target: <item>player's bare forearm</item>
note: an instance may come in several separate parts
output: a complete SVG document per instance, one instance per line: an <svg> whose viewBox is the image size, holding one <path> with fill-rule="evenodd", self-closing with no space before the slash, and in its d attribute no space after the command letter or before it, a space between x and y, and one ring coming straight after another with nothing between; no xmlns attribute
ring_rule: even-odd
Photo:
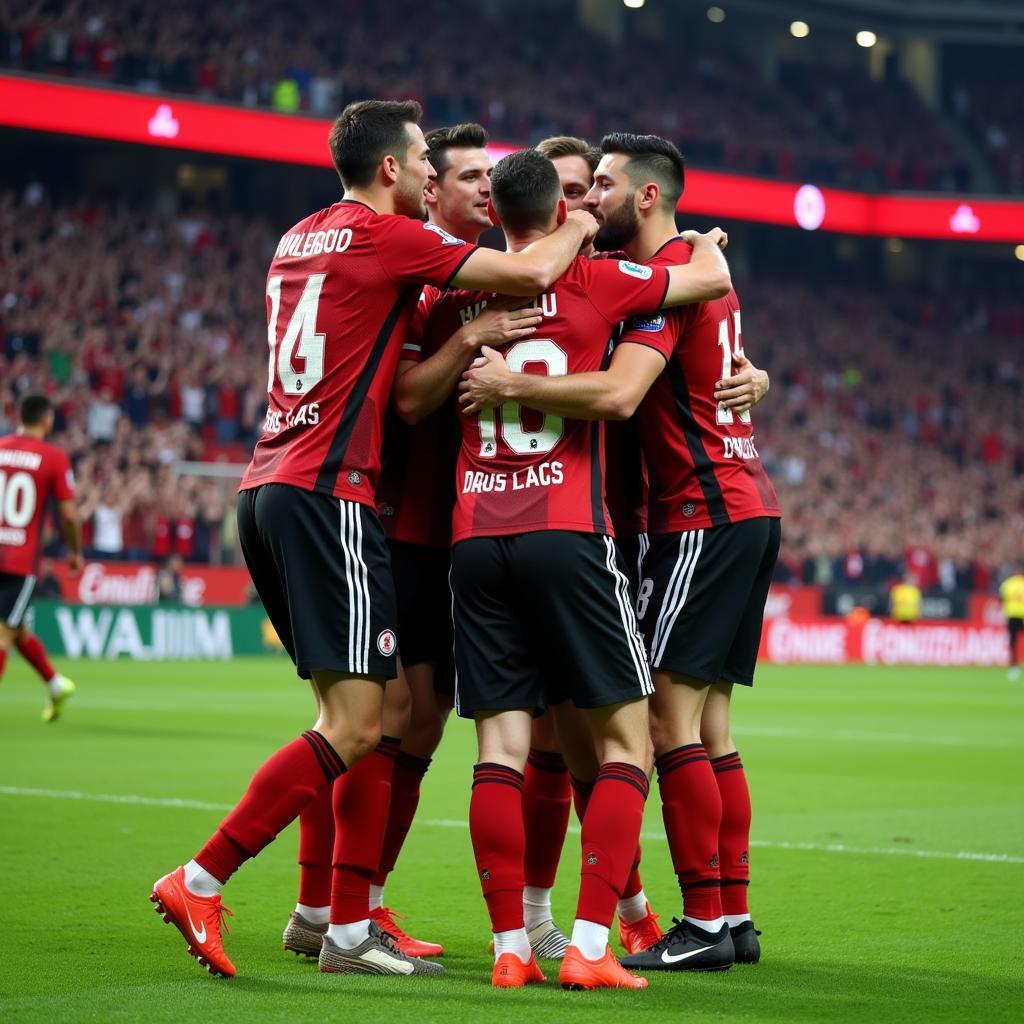
<svg viewBox="0 0 1024 1024"><path fill-rule="evenodd" d="M693 245L693 253L689 264L669 268L669 285L664 304L669 307L721 298L728 294L732 286L729 268L719 244L720 233L717 229L704 235L686 231L683 236Z"/></svg>
<svg viewBox="0 0 1024 1024"><path fill-rule="evenodd" d="M659 353L644 345L625 343L616 348L609 369L555 377L510 372L500 354L486 347L470 369L463 376L459 400L463 411L472 414L510 401L539 411L577 420L624 420L630 418L647 392L664 368L664 360Z"/></svg>
<svg viewBox="0 0 1024 1024"><path fill-rule="evenodd" d="M441 407L454 390L460 377L475 357L478 346L468 328L462 328L454 335L433 355L419 363L408 361L405 370L400 363L393 390L392 402L396 413L404 422L414 425Z"/></svg>
<svg viewBox="0 0 1024 1024"><path fill-rule="evenodd" d="M453 392L461 375L468 367L484 344L501 344L524 339L534 334L542 319L542 309L517 298L492 300L475 319L461 328L432 356L418 364L408 361L400 363L393 393L393 402L396 412L406 423L415 424L440 407Z"/></svg>
<svg viewBox="0 0 1024 1024"><path fill-rule="evenodd" d="M509 295L520 296L538 295L548 289L565 271L584 245L588 244L596 232L597 223L592 216L584 211L574 211L555 231L515 253L501 253L483 248L478 249L465 261L452 282L455 287L474 290L490 290Z"/></svg>

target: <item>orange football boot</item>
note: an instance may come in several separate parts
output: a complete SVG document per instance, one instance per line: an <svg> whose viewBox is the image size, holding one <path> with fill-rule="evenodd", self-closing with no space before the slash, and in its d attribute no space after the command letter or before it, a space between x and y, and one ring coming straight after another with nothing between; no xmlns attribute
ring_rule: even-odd
<svg viewBox="0 0 1024 1024"><path fill-rule="evenodd" d="M492 975L492 986L502 988L522 987L534 983L541 983L547 980L537 964L535 957L531 954L529 962L525 963L514 952L506 952L499 956L494 965Z"/></svg>
<svg viewBox="0 0 1024 1024"><path fill-rule="evenodd" d="M391 936L398 949L409 957L420 958L439 957L443 955L445 949L440 944L417 939L407 934L396 922L395 918L405 916L394 912L390 907L381 907L370 911L369 916L378 926L381 930Z"/></svg>
<svg viewBox="0 0 1024 1024"><path fill-rule="evenodd" d="M203 897L193 894L185 886L183 866L155 882L150 898L157 912L163 916L164 922L174 924L185 939L189 953L214 976L233 977L237 971L222 947L221 924L227 927L224 915L231 915L231 911L223 907L220 896Z"/></svg>
<svg viewBox="0 0 1024 1024"><path fill-rule="evenodd" d="M619 918L619 937L620 943L627 954L633 954L646 951L654 945L663 937L663 933L658 923L658 915L653 912L648 901L645 905L647 913L645 917L633 923L628 923Z"/></svg>
<svg viewBox="0 0 1024 1024"><path fill-rule="evenodd" d="M577 947L570 945L567 950L560 969L559 979L563 989L578 990L587 990L599 988L620 988L643 989L648 986L648 979L631 974L621 965L608 945L602 958L595 961L586 959Z"/></svg>

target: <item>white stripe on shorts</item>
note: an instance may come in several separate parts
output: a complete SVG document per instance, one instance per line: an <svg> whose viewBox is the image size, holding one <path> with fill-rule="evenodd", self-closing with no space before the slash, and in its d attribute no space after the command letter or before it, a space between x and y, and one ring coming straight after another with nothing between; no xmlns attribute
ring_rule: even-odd
<svg viewBox="0 0 1024 1024"><path fill-rule="evenodd" d="M639 533L638 538L637 573L638 588L643 581L643 563L647 553L650 548L650 540L647 533Z"/></svg>
<svg viewBox="0 0 1024 1024"><path fill-rule="evenodd" d="M672 574L659 615L651 648L651 665L656 667L663 655L672 630L686 601L693 576L701 552L704 530L700 530L684 532L680 540L680 553Z"/></svg>
<svg viewBox="0 0 1024 1024"><path fill-rule="evenodd" d="M360 675L368 672L369 623L369 595L364 583L367 576L366 567L362 560L361 537L361 522L359 516L359 504L339 499L340 521L340 541L345 562L345 570L348 593L349 622L348 627L348 654L350 671Z"/></svg>
<svg viewBox="0 0 1024 1024"><path fill-rule="evenodd" d="M629 597L629 581L618 567L615 543L611 537L603 536L606 549L605 565L615 579L615 594L631 657L637 672L642 694L647 695L653 693L653 686L646 660L646 656L638 635L635 613Z"/></svg>
<svg viewBox="0 0 1024 1024"><path fill-rule="evenodd" d="M23 618L33 591L36 578L35 576L27 576L17 599L7 620L7 624L12 628L19 628Z"/></svg>

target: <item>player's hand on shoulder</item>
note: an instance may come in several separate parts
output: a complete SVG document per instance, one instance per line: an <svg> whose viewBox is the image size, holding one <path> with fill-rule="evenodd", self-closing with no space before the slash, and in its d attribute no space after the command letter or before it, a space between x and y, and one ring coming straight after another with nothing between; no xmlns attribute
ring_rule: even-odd
<svg viewBox="0 0 1024 1024"><path fill-rule="evenodd" d="M493 408L503 403L507 398L503 386L511 376L506 363L501 354L485 345L480 355L463 375L459 388L459 401L462 411L467 414L476 414L483 410Z"/></svg>
<svg viewBox="0 0 1024 1024"><path fill-rule="evenodd" d="M719 227L714 227L704 234L692 229L681 232L681 237L692 246L713 244L724 251L728 244L728 234Z"/></svg>
<svg viewBox="0 0 1024 1024"><path fill-rule="evenodd" d="M520 297L504 297L491 301L472 322L471 341L475 347L486 345L498 345L526 338L535 333L542 320L542 310L530 301L525 301Z"/></svg>
<svg viewBox="0 0 1024 1024"><path fill-rule="evenodd" d="M579 223L585 229L585 234L584 245L588 245L593 240L597 233L600 225L590 212L586 210L579 209L571 211L567 214L567 220Z"/></svg>
<svg viewBox="0 0 1024 1024"><path fill-rule="evenodd" d="M715 399L727 408L740 413L748 411L765 397L770 388L770 379L767 372L758 368L743 355L738 355L733 358L734 374L716 383Z"/></svg>

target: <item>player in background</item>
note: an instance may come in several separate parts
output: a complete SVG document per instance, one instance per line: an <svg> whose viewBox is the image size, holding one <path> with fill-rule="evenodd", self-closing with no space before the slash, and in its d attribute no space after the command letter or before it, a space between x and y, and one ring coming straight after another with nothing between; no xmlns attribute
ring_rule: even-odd
<svg viewBox="0 0 1024 1024"><path fill-rule="evenodd" d="M260 598L300 677L311 680L317 711L314 727L279 750L256 772L245 795L193 859L156 882L151 897L159 912L183 934L190 953L214 974L233 976L236 970L222 947L220 890L242 863L256 855L327 785L333 786L336 843L333 861L330 922L320 953L321 971L411 975L442 972L440 966L408 957L368 918L369 885L379 864L387 817L394 750L380 747L384 683L396 675L395 599L385 538L374 508L384 421L402 344L424 284L496 289L509 294L534 295L558 278L597 227L590 214L578 213L556 233L513 255L477 248L423 221L425 186L433 173L415 102L365 101L348 105L331 128L328 145L346 193L341 201L304 219L280 239L267 279L269 406L263 432L241 485L238 510L240 545Z"/></svg>
<svg viewBox="0 0 1024 1024"><path fill-rule="evenodd" d="M48 699L42 714L43 722L56 722L66 701L75 693L75 683L52 668L44 644L23 624L33 595L40 533L49 498L56 501L58 515L69 549L69 566L75 574L83 566L80 528L74 500L74 479L66 453L45 440L53 430L54 413L51 401L42 394L27 394L21 400L19 410L20 425L17 433L0 439L0 679L4 672L7 655L12 643L39 675L47 687Z"/></svg>
<svg viewBox="0 0 1024 1024"><path fill-rule="evenodd" d="M452 356L454 368L446 395L482 345L527 336L539 319L539 310L489 310L465 326L453 327L451 344L427 366L416 369L449 339L424 330L428 314L440 291L427 285L419 299L410 331L400 355L392 400L410 424L391 413L386 424L376 506L387 540L397 603L397 633L402 643L398 678L388 682L384 705L382 742L394 752L389 807L380 863L368 889L370 917L408 956L442 956L443 946L407 935L384 902L384 885L396 862L418 806L421 784L442 736L455 691L449 585L451 518L459 437L453 409L432 409L414 385L422 373L444 372L444 362ZM465 124L429 131L425 137L434 174L427 184L425 199L429 222L454 237L474 245L491 225L487 207L492 162L486 150L487 134L480 124ZM300 883L298 901L282 936L285 948L307 956L318 956L329 919L334 827L331 792L325 789L300 815L299 844Z"/></svg>
<svg viewBox="0 0 1024 1024"><path fill-rule="evenodd" d="M999 591L1008 632L1009 662L1008 675L1009 681L1016 681L1020 678L1019 657L1020 640L1024 632L1024 572L1017 572L1006 579L1000 584Z"/></svg>
<svg viewBox="0 0 1024 1024"><path fill-rule="evenodd" d="M566 696L534 720L531 746L524 775L525 865L524 920L536 956L557 959L563 957L569 941L552 921L551 896L566 835L571 803L581 822L599 769L592 736L584 716ZM646 539L646 472L633 423L605 425L606 499L618 546L624 557L622 568L630 582L634 604L639 581L637 564ZM539 142L536 149L551 160L558 174L567 210L580 209L593 184L593 175L602 153L584 139L558 135ZM652 946L663 934L645 896L639 870L640 848L617 909L620 943L628 954Z"/></svg>
<svg viewBox="0 0 1024 1024"><path fill-rule="evenodd" d="M922 593L915 575L907 573L902 580L891 588L889 595L890 610L893 620L902 625L912 625L921 619L922 609Z"/></svg>
<svg viewBox="0 0 1024 1024"><path fill-rule="evenodd" d="M523 771L529 753L532 713L545 705L545 681L557 680L585 712L593 733L600 767L582 825L582 876L576 920L559 979L567 988L644 987L645 983L623 971L608 945L609 930L635 855L648 783L650 753L646 701L651 685L604 501L603 424L530 414L511 402L499 410L464 419L456 488L451 579L455 625L456 711L475 720L479 749L470 808L471 839L495 940L494 986L513 987L543 980L524 925ZM625 261L579 258L539 301L545 318L538 336L504 346L506 357L517 367L555 375L599 369L607 363L618 322L633 313L727 293L729 273L717 245L718 234L698 237L691 266L651 269ZM492 173L492 200L512 253L548 234L568 214L554 166L536 150L525 150L501 159ZM463 308L479 300L475 295L452 293L438 301Z"/></svg>
<svg viewBox="0 0 1024 1024"><path fill-rule="evenodd" d="M461 385L468 409L514 402L557 416L625 419L636 413L650 479L650 548L645 557L637 611L656 687L651 702L651 727L667 836L684 903L682 920L650 949L622 960L628 968L670 970L716 970L759 959L760 949L748 909L750 800L743 767L729 732L729 705L734 684L752 685L766 599L780 541L778 502L754 446L749 410L759 395L756 380L723 389L742 349L740 311L734 290L724 297L652 316L635 318L625 329L606 372L560 377L516 374L490 349ZM684 184L683 158L671 143L653 136L611 135L602 140L603 156L588 203L602 222L597 247L624 251L650 268L685 262L688 246L676 235L675 212Z"/></svg>

